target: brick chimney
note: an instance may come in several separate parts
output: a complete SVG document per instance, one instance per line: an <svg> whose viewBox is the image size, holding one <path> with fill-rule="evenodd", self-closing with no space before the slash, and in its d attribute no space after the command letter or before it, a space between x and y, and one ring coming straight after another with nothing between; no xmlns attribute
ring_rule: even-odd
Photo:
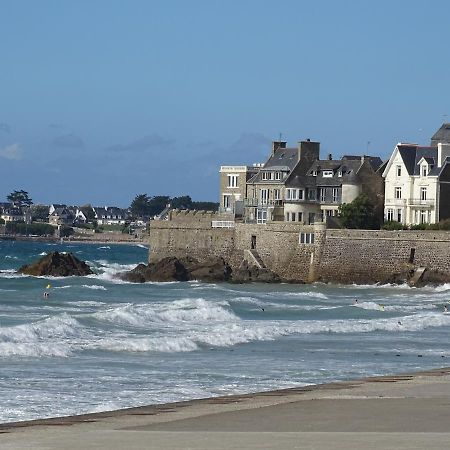
<svg viewBox="0 0 450 450"><path fill-rule="evenodd" d="M287 142L285 141L273 141L272 144L272 155L280 148L286 148Z"/></svg>

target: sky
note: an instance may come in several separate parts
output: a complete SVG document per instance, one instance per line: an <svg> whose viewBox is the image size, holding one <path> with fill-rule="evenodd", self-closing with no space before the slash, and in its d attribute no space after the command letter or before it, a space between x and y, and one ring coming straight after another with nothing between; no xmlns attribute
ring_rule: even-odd
<svg viewBox="0 0 450 450"><path fill-rule="evenodd" d="M0 0L0 202L13 190L27 190L35 203L54 203L129 206L135 195L190 195L194 200L219 201L219 165L250 164L267 160L272 142L281 136L290 147L307 138L321 142L321 157L331 153L335 159L345 154L372 154L387 159L398 141L429 145L430 138L443 122L450 122L450 68L448 28L450 1L410 1L194 0Z"/></svg>

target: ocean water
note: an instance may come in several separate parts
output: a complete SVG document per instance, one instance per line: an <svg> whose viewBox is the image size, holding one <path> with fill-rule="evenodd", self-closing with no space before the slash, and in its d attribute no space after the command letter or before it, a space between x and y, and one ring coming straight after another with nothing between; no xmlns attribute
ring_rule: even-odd
<svg viewBox="0 0 450 450"><path fill-rule="evenodd" d="M214 396L261 391L377 375L414 371L450 365L450 316L442 311L450 299L450 285L417 289L404 286L287 285L235 285L223 283L209 284L196 282L129 284L115 279L113 275L147 260L148 249L140 245L61 244L0 241L0 422L6 422L100 411ZM89 264L95 272L93 276L60 278L22 276L14 272L23 264L34 261L52 250L71 252ZM49 299L43 299L43 293L50 282Z"/></svg>

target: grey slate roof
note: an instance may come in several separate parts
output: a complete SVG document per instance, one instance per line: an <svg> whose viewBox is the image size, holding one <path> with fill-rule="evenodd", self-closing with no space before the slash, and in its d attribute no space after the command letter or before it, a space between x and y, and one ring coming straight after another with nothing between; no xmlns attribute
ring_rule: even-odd
<svg viewBox="0 0 450 450"><path fill-rule="evenodd" d="M433 146L438 144L439 143L450 143L450 123L444 123L436 132L432 137L431 140L431 145Z"/></svg>
<svg viewBox="0 0 450 450"><path fill-rule="evenodd" d="M278 148L269 158L261 170L252 177L248 182L250 183L263 181L265 182L268 180L262 180L262 172L267 170L274 171L292 171L298 162L298 148ZM281 181L277 180L278 184Z"/></svg>
<svg viewBox="0 0 450 450"><path fill-rule="evenodd" d="M426 158L429 163L436 166L437 156L437 147L424 147L412 145L404 144L399 144L398 147L399 152L403 160L409 175L420 175L420 167L417 165L422 158Z"/></svg>

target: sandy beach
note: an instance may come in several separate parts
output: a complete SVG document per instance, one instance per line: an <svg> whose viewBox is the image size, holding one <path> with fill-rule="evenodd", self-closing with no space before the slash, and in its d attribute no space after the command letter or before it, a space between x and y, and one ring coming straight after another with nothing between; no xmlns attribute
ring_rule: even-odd
<svg viewBox="0 0 450 450"><path fill-rule="evenodd" d="M0 425L0 449L30 449L233 449L448 449L450 445L450 367L418 373L379 377L260 393L207 399L68 417L4 424Z"/></svg>

